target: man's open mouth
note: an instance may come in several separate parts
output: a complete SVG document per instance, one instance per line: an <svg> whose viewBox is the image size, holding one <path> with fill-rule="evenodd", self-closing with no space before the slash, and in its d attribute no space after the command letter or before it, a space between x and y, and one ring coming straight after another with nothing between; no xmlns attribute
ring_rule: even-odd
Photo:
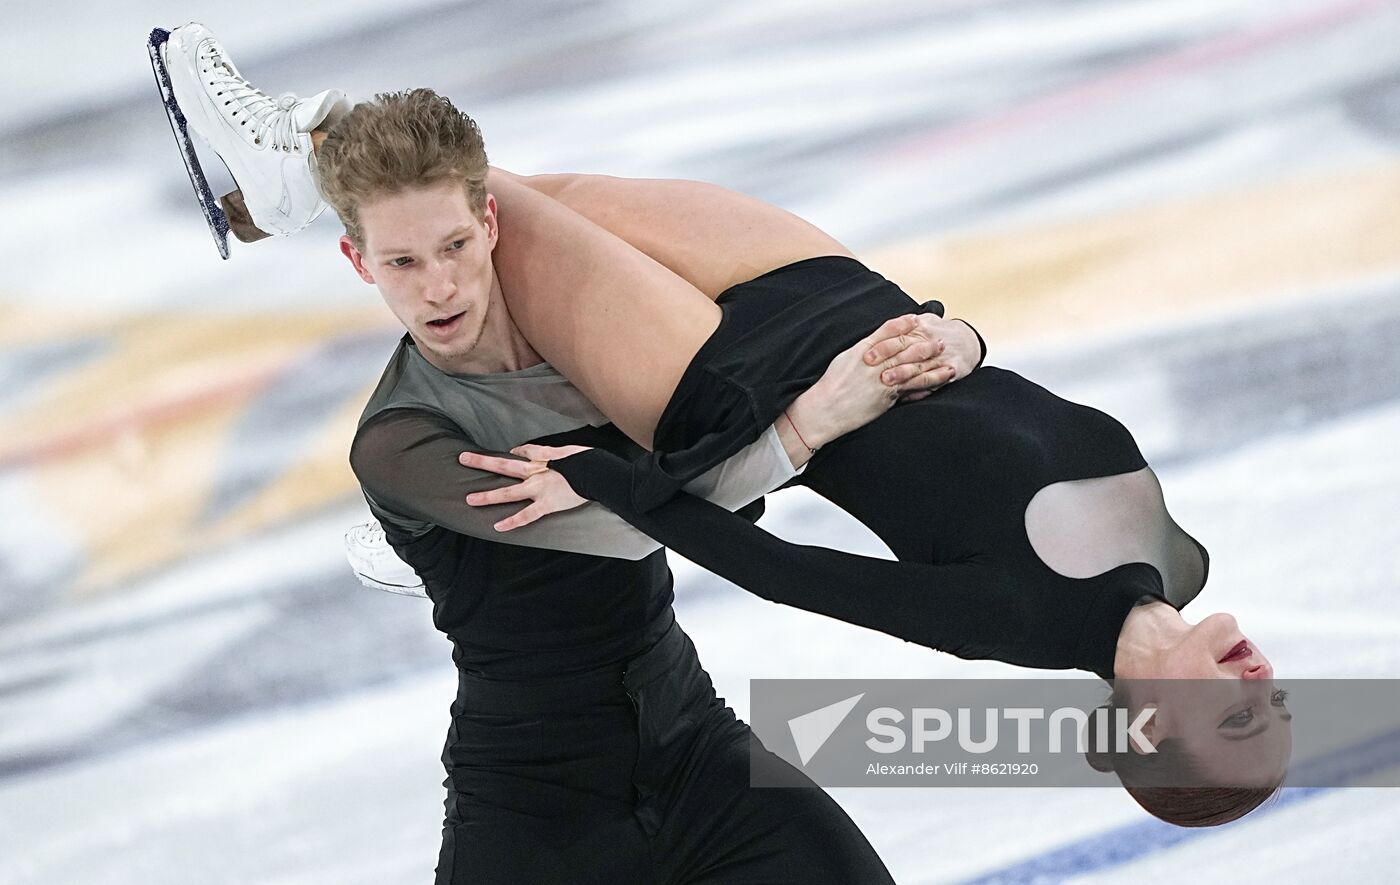
<svg viewBox="0 0 1400 885"><path fill-rule="evenodd" d="M458 320L466 311L447 317L429 321L427 325L442 329L450 326Z"/></svg>

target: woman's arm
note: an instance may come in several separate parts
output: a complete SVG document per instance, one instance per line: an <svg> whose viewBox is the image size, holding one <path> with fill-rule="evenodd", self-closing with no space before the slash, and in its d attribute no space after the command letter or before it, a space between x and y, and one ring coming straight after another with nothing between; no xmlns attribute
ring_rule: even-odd
<svg viewBox="0 0 1400 885"><path fill-rule="evenodd" d="M767 600L799 607L969 659L990 658L1017 665L1053 669L1079 668L1112 679L1117 638L1127 614L1142 598L1160 598L1160 579L1152 566L1132 562L1085 582L1072 594L1057 585L1015 580L1008 571L980 558L944 564L895 561L787 542L701 499L683 493L646 512L632 505L630 463L604 450L526 446L515 450L532 461L487 459L482 468L527 480L539 501L591 499L602 504L638 529L701 566Z"/></svg>
<svg viewBox="0 0 1400 885"><path fill-rule="evenodd" d="M548 462L581 496L598 501L675 552L764 599L835 618L968 659L995 659L1011 664L1052 669L1080 668L1111 673L1115 631L1086 629L1086 623L1113 620L1094 613L1120 603L1087 593L1071 598L1050 598L1043 588L1022 586L995 564L971 561L940 565L887 560L785 541L704 501L682 494L648 512L639 511L631 504L628 463L607 451L592 449ZM1124 616L1136 596L1120 605Z"/></svg>
<svg viewBox="0 0 1400 885"><path fill-rule="evenodd" d="M350 463L368 501L382 520L386 516L411 534L436 526L483 540L576 553L636 560L653 552L661 545L598 504L576 507L540 523L519 522L519 483L507 483L498 472L462 468L458 455L468 450L480 457L491 457L446 417L419 409L393 409L376 416L359 429L351 446ZM796 473L771 431L712 471L687 484L687 490L734 511L754 501ZM470 497L487 506L466 506Z"/></svg>

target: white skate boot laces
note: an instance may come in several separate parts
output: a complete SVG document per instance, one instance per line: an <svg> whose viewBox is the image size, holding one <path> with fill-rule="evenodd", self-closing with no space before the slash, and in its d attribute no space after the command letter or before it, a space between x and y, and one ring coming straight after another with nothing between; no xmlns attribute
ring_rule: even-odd
<svg viewBox="0 0 1400 885"><path fill-rule="evenodd" d="M387 543L385 534L381 526L377 521L356 526L352 529L358 540L367 545L375 546Z"/></svg>
<svg viewBox="0 0 1400 885"><path fill-rule="evenodd" d="M234 66L222 56L216 43L208 48L210 65L205 71L211 79L209 83L217 87L215 99L223 98L222 110L232 118L244 117L239 121L240 127L252 124L252 141L256 146L270 140L270 147L288 152L302 152L296 137L298 133L293 111L299 97L291 93L283 93L276 101L254 86L239 74ZM226 108L235 106L231 113Z"/></svg>
<svg viewBox="0 0 1400 885"><path fill-rule="evenodd" d="M377 521L354 526L344 534L347 560L360 582L365 586L398 594L426 597L427 593L421 578L409 564L400 559L388 543L382 525Z"/></svg>

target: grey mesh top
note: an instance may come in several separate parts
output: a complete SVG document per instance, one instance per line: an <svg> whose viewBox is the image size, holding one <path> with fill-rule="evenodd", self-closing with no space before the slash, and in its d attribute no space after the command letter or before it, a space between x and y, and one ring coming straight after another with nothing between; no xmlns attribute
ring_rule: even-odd
<svg viewBox="0 0 1400 885"><path fill-rule="evenodd" d="M520 502L475 508L464 503L466 494L512 484L514 479L461 466L456 457L465 450L504 455L514 446L585 426L599 428L609 424L608 419L548 362L512 372L488 374L447 373L429 363L405 332L359 422L350 460L375 515L416 537L434 525L479 538L511 544L638 560L661 546L600 505L592 502L507 532L495 531L493 524L526 505ZM686 491L735 511L797 475L775 430L771 427L757 441L686 485Z"/></svg>
<svg viewBox="0 0 1400 885"><path fill-rule="evenodd" d="M468 493L507 485L515 480L461 466L457 455L466 450L502 454L522 443L590 445L630 459L644 453L550 366L542 364L514 372L478 375L444 373L428 362L405 333L364 411L349 456L367 501L395 552L417 571L433 604L433 624L453 641L453 662L463 671L508 680L551 679L623 661L652 645L672 623L672 576L660 545L592 502L508 532L496 532L492 525L526 505L518 502L477 508L464 503ZM751 520L762 512L762 496L795 473L772 428L764 437L696 481L692 491L730 509Z"/></svg>

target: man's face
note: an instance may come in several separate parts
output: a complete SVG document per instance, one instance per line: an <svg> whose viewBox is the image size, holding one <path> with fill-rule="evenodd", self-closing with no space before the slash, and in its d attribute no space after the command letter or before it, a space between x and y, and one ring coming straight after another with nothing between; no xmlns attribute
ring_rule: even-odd
<svg viewBox="0 0 1400 885"><path fill-rule="evenodd" d="M344 236L340 245L362 279L377 286L388 306L431 362L448 371L470 371L472 352L482 335L496 282L491 255L498 235L495 198L488 196L484 216L479 220L470 209L464 185L456 182L443 182L378 197L359 206L360 225L365 239L362 253Z"/></svg>

